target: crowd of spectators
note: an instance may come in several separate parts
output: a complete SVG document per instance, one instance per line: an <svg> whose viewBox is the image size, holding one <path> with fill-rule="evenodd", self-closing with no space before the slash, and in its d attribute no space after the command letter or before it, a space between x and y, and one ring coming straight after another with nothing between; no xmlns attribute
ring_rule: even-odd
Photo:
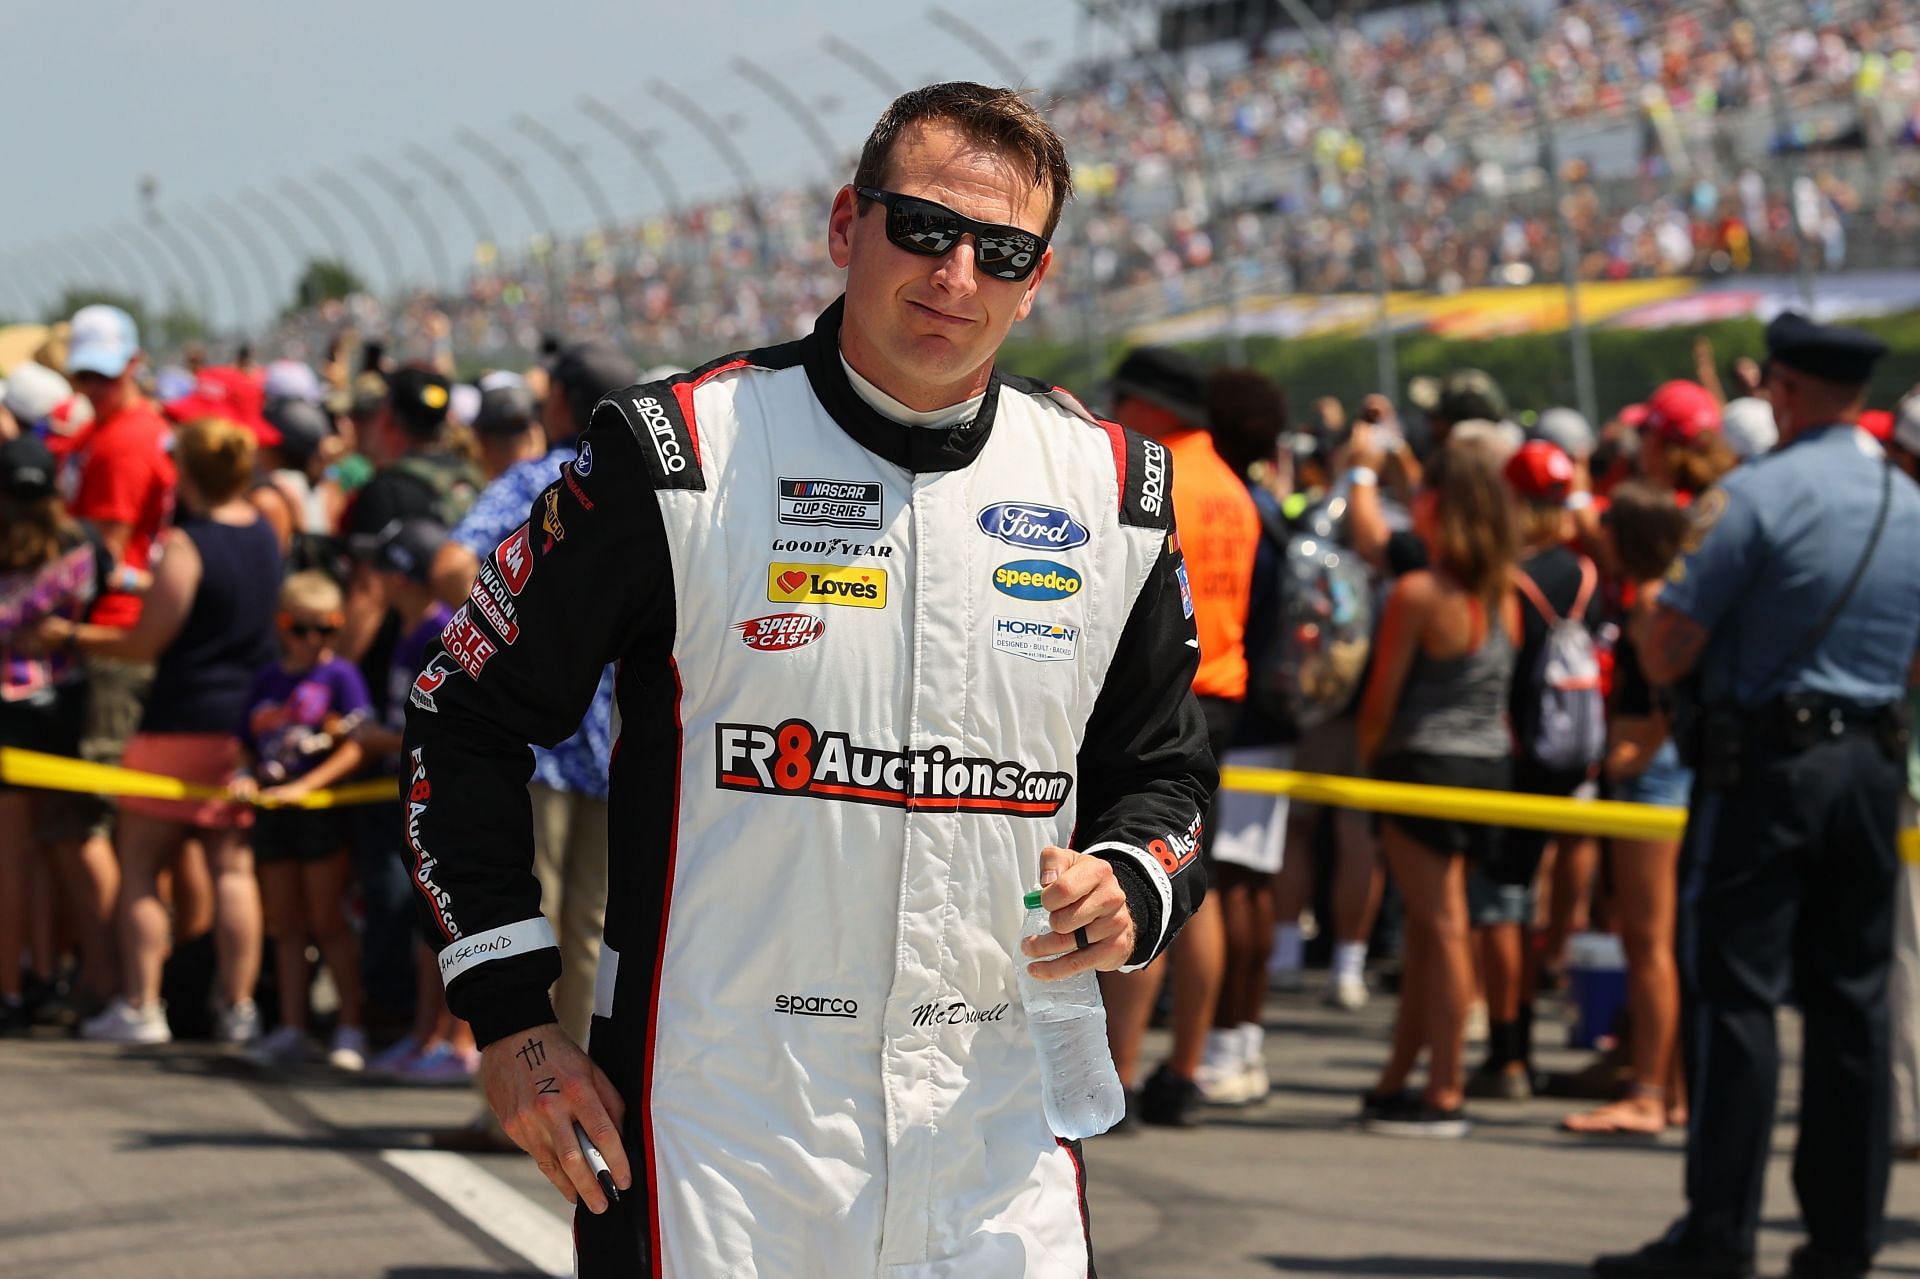
<svg viewBox="0 0 1920 1279"><path fill-rule="evenodd" d="M1334 73L1300 39L1273 36L1222 56L1189 58L1171 86L1139 58L1083 68L1050 95L1049 110L1073 152L1079 194L1059 233L1073 251L1058 297L1098 296L1102 317L1142 320L1216 300L1224 266L1249 287L1319 293L1371 287L1377 225L1386 222L1387 276L1392 287L1442 293L1560 279L1561 226L1541 169L1531 80L1524 65L1471 7L1410 6L1340 31ZM1595 280L1791 271L1805 254L1820 270L1885 263L1920 227L1920 21L1899 0L1835 0L1819 5L1761 6L1778 26L1770 39L1694 0L1581 0L1551 7L1540 27L1539 60L1558 127L1580 277ZM527 255L490 258L455 295L352 296L287 318L272 344L317 362L343 324L388 340L396 354L525 359L548 332L600 333L633 348L693 358L708 348L753 347L800 333L834 292L834 276L814 227L822 190L797 186L695 203ZM1795 179L1781 158L1764 67L1768 61L1803 124L1809 171ZM1366 198L1366 138L1377 138L1380 216ZM1034 323L1077 333L1078 316L1061 305L1039 310Z"/></svg>

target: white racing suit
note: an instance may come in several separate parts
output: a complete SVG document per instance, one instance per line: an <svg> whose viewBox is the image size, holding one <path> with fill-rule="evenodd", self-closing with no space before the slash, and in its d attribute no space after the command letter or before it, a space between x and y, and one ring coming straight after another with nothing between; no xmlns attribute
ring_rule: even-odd
<svg viewBox="0 0 1920 1279"><path fill-rule="evenodd" d="M576 458L487 563L410 693L406 826L418 891L452 1006L484 1044L554 1020L547 991L560 966L531 871L528 742L555 743L576 727L605 662L619 660L609 839L609 901L590 1052L624 1096L635 1187L604 1215L576 1214L580 1276L1084 1276L1093 1272L1079 1150L1051 1135L1013 973L1025 890L1036 885L1042 847L1068 845L1111 861L1139 930L1134 967L1159 954L1205 893L1195 844L1216 773L1190 683L1198 659L1164 448L1090 416L1062 391L997 374L975 419L952 429L900 426L856 396L837 355L838 302L807 338L603 399Z"/></svg>

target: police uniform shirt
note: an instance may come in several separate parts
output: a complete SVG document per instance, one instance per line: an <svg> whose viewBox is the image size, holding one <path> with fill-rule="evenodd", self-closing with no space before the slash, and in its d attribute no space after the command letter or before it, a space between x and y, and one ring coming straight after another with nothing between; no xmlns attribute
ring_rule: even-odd
<svg viewBox="0 0 1920 1279"><path fill-rule="evenodd" d="M1660 600L1709 629L1712 638L1700 662L1702 701L1752 708L1790 691L1814 692L1863 707L1891 702L1905 696L1908 668L1920 635L1920 488L1896 469L1885 528L1866 571L1833 626L1811 655L1791 661L1828 612L1859 564L1879 511L1885 463L1881 447L1858 428L1836 426L1806 433L1776 451L1738 468L1696 502L1692 529Z"/></svg>

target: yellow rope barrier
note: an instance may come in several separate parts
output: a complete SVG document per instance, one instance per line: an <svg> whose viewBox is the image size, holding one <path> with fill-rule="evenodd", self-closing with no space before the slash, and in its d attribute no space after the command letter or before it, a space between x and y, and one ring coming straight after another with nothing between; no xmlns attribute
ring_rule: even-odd
<svg viewBox="0 0 1920 1279"><path fill-rule="evenodd" d="M15 786L92 794L169 799L204 799L229 797L225 788L187 783L177 778L20 749L0 747L0 780ZM376 778L311 793L292 806L318 809L370 803L397 797L397 779ZM263 807L282 806L262 802Z"/></svg>

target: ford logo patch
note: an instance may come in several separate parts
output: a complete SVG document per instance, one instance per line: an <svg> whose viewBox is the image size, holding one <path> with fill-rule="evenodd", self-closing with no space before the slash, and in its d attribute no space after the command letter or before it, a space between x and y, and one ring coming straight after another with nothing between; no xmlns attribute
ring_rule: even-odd
<svg viewBox="0 0 1920 1279"><path fill-rule="evenodd" d="M1006 502L988 506L979 512L978 525L982 532L1009 545L1037 550L1063 550L1085 545L1089 540L1089 531L1064 509L1035 503Z"/></svg>

